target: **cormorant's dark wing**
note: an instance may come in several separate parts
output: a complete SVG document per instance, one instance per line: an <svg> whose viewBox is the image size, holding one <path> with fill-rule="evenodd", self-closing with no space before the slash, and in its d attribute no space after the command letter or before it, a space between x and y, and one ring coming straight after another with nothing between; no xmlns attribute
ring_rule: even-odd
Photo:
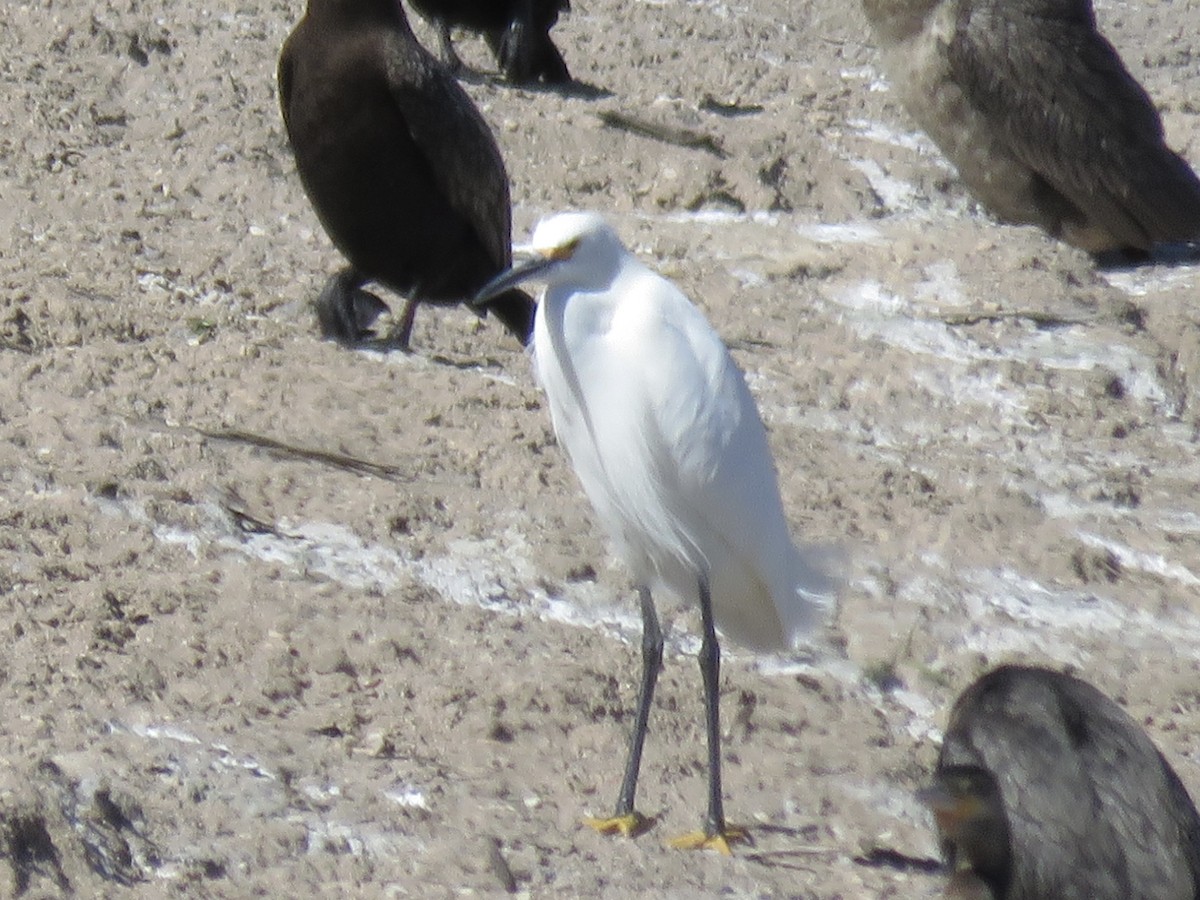
<svg viewBox="0 0 1200 900"><path fill-rule="evenodd" d="M1121 708L1084 683L1073 680L1062 684L1063 702L1089 709L1087 736L1080 749L1095 794L1100 800L1106 815L1107 827L1120 847L1132 890L1126 895L1133 900L1160 900L1164 898L1194 898L1196 894L1196 863L1200 848L1200 818L1178 777L1141 727Z"/></svg>
<svg viewBox="0 0 1200 900"><path fill-rule="evenodd" d="M292 37L290 34L282 46L277 67L277 86L282 116L286 133L288 129L289 112L293 79L292 42Z"/></svg>
<svg viewBox="0 0 1200 900"><path fill-rule="evenodd" d="M1180 850L1190 875L1193 897L1200 897L1200 816L1187 790L1164 756L1161 760L1167 784L1168 799L1167 804L1169 817L1175 822L1180 836L1181 846Z"/></svg>
<svg viewBox="0 0 1200 900"><path fill-rule="evenodd" d="M1115 703L1086 682L1044 670L1004 667L980 679L956 704L941 755L947 764L970 763L989 769L999 783L1010 827L1014 868L1009 896L1073 898L1080 900L1156 900L1195 897L1197 855L1200 851L1200 821L1186 791L1144 731Z"/></svg>
<svg viewBox="0 0 1200 900"><path fill-rule="evenodd" d="M1024 677L1023 670L1002 669L989 675L961 697L952 714L939 763L977 765L992 773L1000 787L1009 824L1013 867L1008 896L1072 898L1096 900L1129 897L1126 880L1120 866L1120 849L1101 824L1101 798L1096 796L1084 760L1073 750L1055 692Z"/></svg>
<svg viewBox="0 0 1200 900"><path fill-rule="evenodd" d="M1147 249L1152 242L1186 240L1200 236L1200 181L1182 158L1165 146L1160 118L1148 95L1131 76L1110 43L1097 32L1089 0L964 0L948 50L953 76L974 106L981 110L1005 136L1015 156L1036 170L1050 185L1131 247Z"/></svg>
<svg viewBox="0 0 1200 900"><path fill-rule="evenodd" d="M454 209L471 224L481 242L495 261L497 271L511 263L511 201L507 174L492 132L470 98L453 77L429 54L421 48L415 54L412 47L406 46L384 55L389 62L387 79L391 95L418 148L428 160L440 188Z"/></svg>

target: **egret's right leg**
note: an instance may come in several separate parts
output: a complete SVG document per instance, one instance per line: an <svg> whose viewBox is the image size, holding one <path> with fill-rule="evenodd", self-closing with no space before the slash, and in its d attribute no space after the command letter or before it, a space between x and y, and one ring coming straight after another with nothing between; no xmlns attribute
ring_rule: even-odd
<svg viewBox="0 0 1200 900"><path fill-rule="evenodd" d="M625 836L635 836L645 830L649 823L634 807L636 789L649 714L657 678L662 665L664 640L649 588L639 587L639 596L643 626L642 643L642 674L636 714L623 781L614 816L607 818L588 818L584 822L604 834L619 833Z"/></svg>
<svg viewBox="0 0 1200 900"><path fill-rule="evenodd" d="M722 791L719 712L720 652L710 591L707 578L702 576L698 584L703 632L699 661L704 687L708 757L708 804L704 830L684 835L669 842L671 846L680 849L712 849L727 855L731 853L730 844L747 840L746 833L740 829L728 827L724 816Z"/></svg>

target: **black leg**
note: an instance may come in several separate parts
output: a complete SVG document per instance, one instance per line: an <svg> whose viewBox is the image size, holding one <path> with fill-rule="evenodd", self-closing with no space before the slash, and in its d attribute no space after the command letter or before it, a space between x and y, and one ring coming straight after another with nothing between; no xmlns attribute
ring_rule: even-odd
<svg viewBox="0 0 1200 900"><path fill-rule="evenodd" d="M514 9L512 19L499 41L498 60L501 70L511 82L520 83L536 80L536 75L531 70L531 49L534 32L531 0L521 0Z"/></svg>
<svg viewBox="0 0 1200 900"><path fill-rule="evenodd" d="M702 574L698 580L703 632L699 661L704 688L708 758L708 806L703 830L683 835L670 841L671 846L681 849L709 849L731 855L730 843L747 840L746 834L741 829L729 829L724 818L721 767L719 707L720 653L713 615L711 595L706 577Z"/></svg>
<svg viewBox="0 0 1200 900"><path fill-rule="evenodd" d="M406 298L402 313L390 331L384 342L386 346L408 352L410 348L410 341L418 303L414 296Z"/></svg>
<svg viewBox="0 0 1200 900"><path fill-rule="evenodd" d="M703 635L699 659L704 689L708 751L709 789L705 834L707 838L722 837L726 832L722 795L719 708L720 651L713 618L711 597L707 581L703 576L699 582Z"/></svg>
<svg viewBox="0 0 1200 900"><path fill-rule="evenodd" d="M347 267L330 276L314 304L322 336L347 346L358 346L374 336L371 326L381 313L388 311L388 306L374 294L362 289L368 278L352 267Z"/></svg>
<svg viewBox="0 0 1200 900"><path fill-rule="evenodd" d="M663 638L657 615L650 592L647 588L638 588L643 624L642 647L642 674L634 726L632 731L624 776L614 816L607 818L587 818L584 823L605 834L619 833L625 836L636 836L650 824L634 808L637 783L650 710L657 678L662 664Z"/></svg>
<svg viewBox="0 0 1200 900"><path fill-rule="evenodd" d="M639 588L639 597L643 624L642 645L642 675L638 698L635 722L630 742L625 773L616 809L617 817L633 814L637 782L644 742L648 727L649 714L657 678L662 665L663 647L663 638L657 615L650 592L647 588Z"/></svg>
<svg viewBox="0 0 1200 900"><path fill-rule="evenodd" d="M440 48L443 62L453 75L458 76L464 72L465 68L453 45L451 34L451 28L446 20L438 18L436 22Z"/></svg>

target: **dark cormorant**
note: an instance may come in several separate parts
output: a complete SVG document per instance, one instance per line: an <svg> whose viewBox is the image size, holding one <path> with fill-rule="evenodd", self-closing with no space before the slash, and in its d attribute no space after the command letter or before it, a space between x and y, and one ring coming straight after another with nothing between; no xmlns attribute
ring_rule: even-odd
<svg viewBox="0 0 1200 900"><path fill-rule="evenodd" d="M461 27L483 34L506 77L517 83L542 81L553 84L568 83L571 79L561 54L550 38L549 32L556 23L560 12L570 10L569 0L410 0L411 6L437 27L444 61L456 73L464 68L453 47L450 36L450 27Z"/></svg>
<svg viewBox="0 0 1200 900"><path fill-rule="evenodd" d="M1184 160L1165 145L1161 120L1149 96L1128 72L1112 45L1098 32L1090 0L862 0L887 71L907 110L957 168L960 176L977 199L1003 220L1035 225L1100 258L1146 260L1155 244L1200 240L1200 180Z"/></svg>
<svg viewBox="0 0 1200 900"><path fill-rule="evenodd" d="M1176 773L1136 722L1114 702L1083 680L1045 669L1010 665L986 673L962 694L953 707L932 785L920 794L934 812L944 853L954 874L947 896L994 898L998 900L1193 900L1200 897L1200 817Z"/></svg>
<svg viewBox="0 0 1200 900"><path fill-rule="evenodd" d="M415 39L398 0L309 0L305 14L283 44L278 71L281 108L303 186L324 228L350 265L330 278L316 303L323 333L344 343L359 344L371 335L368 326L384 305L361 287L374 280L408 297L406 309L385 345L407 348L417 302L451 304L470 299L478 288L511 263L511 211L508 179L498 147L484 119L456 80ZM516 289L488 307L522 343L528 342L535 305L528 295Z"/></svg>

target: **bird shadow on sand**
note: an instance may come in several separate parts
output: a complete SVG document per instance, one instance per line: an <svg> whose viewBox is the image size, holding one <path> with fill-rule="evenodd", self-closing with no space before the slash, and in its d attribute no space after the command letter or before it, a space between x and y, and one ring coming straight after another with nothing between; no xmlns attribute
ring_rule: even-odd
<svg viewBox="0 0 1200 900"><path fill-rule="evenodd" d="M354 345L348 349L378 354L384 356L396 353L409 356L414 356L431 364L463 371L486 370L504 371L505 363L497 357L489 355L478 357L465 357L457 358L449 356L442 352L421 353L401 347L387 337L363 341Z"/></svg>
<svg viewBox="0 0 1200 900"><path fill-rule="evenodd" d="M322 339L336 343L346 349L365 351L386 355L394 353L411 354L413 349L406 342L395 335L394 326L380 327L385 317L392 318L393 312L390 305L372 292L360 288L352 292L352 309L348 314L340 304L328 303L324 293L313 305ZM503 365L497 358L490 356L479 359L452 359L442 354L433 353L423 357L432 363L464 370L493 368L502 369ZM347 314L353 317L352 323L340 319Z"/></svg>
<svg viewBox="0 0 1200 900"><path fill-rule="evenodd" d="M838 849L814 844L812 830L785 826L756 824L748 834L752 849L737 853L739 858L768 867L798 871L815 871L814 861L837 855Z"/></svg>
<svg viewBox="0 0 1200 900"><path fill-rule="evenodd" d="M913 872L931 874L943 871L945 867L942 861L927 857L915 857L890 848L882 847L875 847L864 853L853 857L853 862L858 865L871 868L884 868L896 871Z"/></svg>
<svg viewBox="0 0 1200 900"><path fill-rule="evenodd" d="M466 67L454 73L457 80L473 85L484 85L542 94L556 94L565 98L588 100L598 100L613 97L613 92L600 86L574 79L564 82L531 81L527 82L514 82L498 71Z"/></svg>
<svg viewBox="0 0 1200 900"><path fill-rule="evenodd" d="M1124 251L1114 251L1097 254L1093 257L1098 269L1105 272L1130 271L1154 266L1173 267L1181 267L1200 264L1200 242L1158 243L1148 253L1134 255Z"/></svg>
<svg viewBox="0 0 1200 900"><path fill-rule="evenodd" d="M437 353L426 357L431 363L463 371L488 370L502 371L505 367L504 363L497 358L489 356L478 358L464 358L456 359L441 353Z"/></svg>
<svg viewBox="0 0 1200 900"><path fill-rule="evenodd" d="M603 87L586 82L575 80L567 82L557 83L539 82L535 83L515 84L511 86L535 93L554 94L567 98L593 101L608 98L615 96L613 92Z"/></svg>

